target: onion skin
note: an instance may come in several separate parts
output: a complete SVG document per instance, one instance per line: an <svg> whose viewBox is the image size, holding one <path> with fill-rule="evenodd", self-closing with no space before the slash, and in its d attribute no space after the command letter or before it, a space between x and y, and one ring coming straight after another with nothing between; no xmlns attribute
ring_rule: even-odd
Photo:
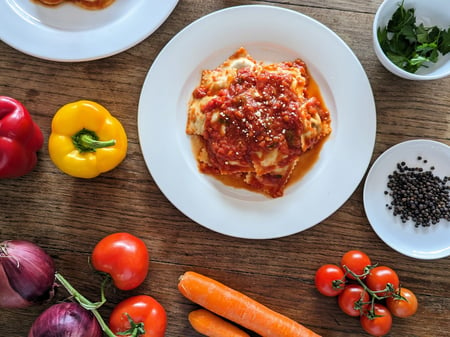
<svg viewBox="0 0 450 337"><path fill-rule="evenodd" d="M52 297L55 285L55 268L54 261L42 248L31 242L23 240L11 240L0 243L0 307L9 308L20 308L27 307L33 304L44 302Z"/></svg>
<svg viewBox="0 0 450 337"><path fill-rule="evenodd" d="M42 313L34 322L29 332L28 337L102 337L102 330L98 322L92 313L82 307L77 303L70 302L64 303L54 304Z"/></svg>

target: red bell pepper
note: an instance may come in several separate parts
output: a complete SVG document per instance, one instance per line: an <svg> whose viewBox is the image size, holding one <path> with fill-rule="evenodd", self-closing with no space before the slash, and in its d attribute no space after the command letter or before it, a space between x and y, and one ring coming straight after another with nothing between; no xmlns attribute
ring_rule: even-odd
<svg viewBox="0 0 450 337"><path fill-rule="evenodd" d="M33 120L26 108L18 101L10 97L0 96L0 178L14 178L22 176L31 171L35 166L37 162L37 151L40 150L43 144L43 135L39 127Z"/></svg>

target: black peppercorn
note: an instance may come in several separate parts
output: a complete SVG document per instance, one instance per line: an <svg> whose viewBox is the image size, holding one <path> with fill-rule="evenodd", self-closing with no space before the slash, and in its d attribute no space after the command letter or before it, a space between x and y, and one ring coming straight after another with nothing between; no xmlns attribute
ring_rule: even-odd
<svg viewBox="0 0 450 337"><path fill-rule="evenodd" d="M421 167L408 167L403 160L396 165L396 170L389 175L387 185L388 189L383 193L390 196L391 200L390 204L386 204L387 209L392 210L394 216L399 216L402 222L405 223L411 219L416 227L422 226L426 227L437 224L442 219L450 220L450 202L449 193L450 187L446 183L450 181L450 177L446 176L442 178L433 175L434 165L429 170L425 170ZM422 160L422 156L418 156L416 160ZM423 163L428 162L424 158Z"/></svg>

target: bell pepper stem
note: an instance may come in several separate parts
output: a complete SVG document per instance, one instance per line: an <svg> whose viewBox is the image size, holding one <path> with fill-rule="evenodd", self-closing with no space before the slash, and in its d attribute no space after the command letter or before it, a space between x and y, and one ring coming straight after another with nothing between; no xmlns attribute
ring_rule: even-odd
<svg viewBox="0 0 450 337"><path fill-rule="evenodd" d="M103 141L98 140L97 134L93 131L84 128L72 136L72 140L74 145L81 153L86 152L95 152L96 149L113 146L116 144L116 140L114 139Z"/></svg>

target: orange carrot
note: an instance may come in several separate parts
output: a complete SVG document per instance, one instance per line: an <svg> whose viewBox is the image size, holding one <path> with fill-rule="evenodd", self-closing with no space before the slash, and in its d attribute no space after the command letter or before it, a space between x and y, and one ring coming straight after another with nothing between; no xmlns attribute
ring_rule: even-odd
<svg viewBox="0 0 450 337"><path fill-rule="evenodd" d="M194 329L198 332L206 336L211 337L250 337L247 333L227 321L207 310L203 309L198 309L191 312L188 316L189 321Z"/></svg>
<svg viewBox="0 0 450 337"><path fill-rule="evenodd" d="M309 329L287 317L268 308L262 304L239 292L215 280L192 271L188 271L179 278L178 289L185 297L218 315L257 333L263 337L321 337Z"/></svg>

